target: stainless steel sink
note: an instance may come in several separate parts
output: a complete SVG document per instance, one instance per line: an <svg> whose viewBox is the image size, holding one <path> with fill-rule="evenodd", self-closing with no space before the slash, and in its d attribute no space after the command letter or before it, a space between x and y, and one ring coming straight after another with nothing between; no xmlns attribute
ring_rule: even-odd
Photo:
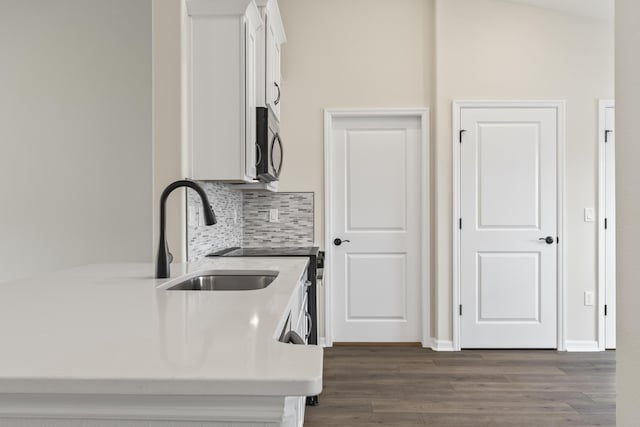
<svg viewBox="0 0 640 427"><path fill-rule="evenodd" d="M249 271L217 271L186 279L168 288L167 291L234 291L264 289L274 281L278 274L276 271L259 271L251 270Z"/></svg>

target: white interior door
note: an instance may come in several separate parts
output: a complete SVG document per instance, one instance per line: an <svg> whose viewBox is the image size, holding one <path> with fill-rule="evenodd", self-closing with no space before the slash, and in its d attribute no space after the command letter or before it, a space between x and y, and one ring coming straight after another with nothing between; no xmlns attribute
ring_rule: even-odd
<svg viewBox="0 0 640 427"><path fill-rule="evenodd" d="M611 105L604 108L604 130L605 134L604 153L604 203L605 231L604 235L605 253L605 305L606 309L605 324L605 348L610 349L616 348L616 225L615 198L615 107Z"/></svg>
<svg viewBox="0 0 640 427"><path fill-rule="evenodd" d="M461 142L460 147L460 299L461 303L460 342L462 348L557 348L557 153L558 135L557 110L553 108L481 108L462 107L460 113Z"/></svg>
<svg viewBox="0 0 640 427"><path fill-rule="evenodd" d="M421 143L423 130L420 116L386 116L382 117L333 117L328 144L330 165L328 210L331 216L329 232L330 240L339 239L344 243L327 248L330 254L332 322L333 340L340 342L421 342L421 292L420 282L421 220Z"/></svg>

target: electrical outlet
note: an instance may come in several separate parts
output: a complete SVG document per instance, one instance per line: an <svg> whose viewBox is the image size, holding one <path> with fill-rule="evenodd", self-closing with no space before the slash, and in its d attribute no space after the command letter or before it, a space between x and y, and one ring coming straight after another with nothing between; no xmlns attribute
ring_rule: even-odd
<svg viewBox="0 0 640 427"><path fill-rule="evenodd" d="M593 208L585 208L584 211L584 221L587 222L594 222L595 220L595 209Z"/></svg>
<svg viewBox="0 0 640 427"><path fill-rule="evenodd" d="M584 305L587 306L594 306L594 292L590 291L585 291L584 294Z"/></svg>
<svg viewBox="0 0 640 427"><path fill-rule="evenodd" d="M279 216L278 209L269 209L269 222L275 222L275 223L279 222Z"/></svg>

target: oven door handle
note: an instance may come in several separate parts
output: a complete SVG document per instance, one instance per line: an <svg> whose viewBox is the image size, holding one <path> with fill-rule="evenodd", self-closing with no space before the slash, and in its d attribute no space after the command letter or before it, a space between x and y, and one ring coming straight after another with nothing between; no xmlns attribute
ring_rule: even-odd
<svg viewBox="0 0 640 427"><path fill-rule="evenodd" d="M307 331L305 337L305 341L309 341L308 340L311 334L311 329L313 325L313 319L311 315L308 311L305 311L305 315L307 322Z"/></svg>

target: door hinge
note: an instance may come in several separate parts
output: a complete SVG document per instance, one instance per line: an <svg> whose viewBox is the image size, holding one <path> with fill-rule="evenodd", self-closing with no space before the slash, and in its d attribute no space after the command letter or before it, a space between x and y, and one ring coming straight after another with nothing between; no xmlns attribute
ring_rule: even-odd
<svg viewBox="0 0 640 427"><path fill-rule="evenodd" d="M606 304L604 306L604 314L606 317L608 313L607 312L607 308L608 308Z"/></svg>
<svg viewBox="0 0 640 427"><path fill-rule="evenodd" d="M608 220L606 217L604 220L604 228L605 230L608 229Z"/></svg>
<svg viewBox="0 0 640 427"><path fill-rule="evenodd" d="M605 143L609 142L608 141L608 138L610 133L614 131L610 130L605 130L604 133L605 139Z"/></svg>
<svg viewBox="0 0 640 427"><path fill-rule="evenodd" d="M459 133L459 143L462 143L463 133L467 131L465 130L460 130Z"/></svg>
<svg viewBox="0 0 640 427"><path fill-rule="evenodd" d="M459 307L459 315L462 316L462 304L460 304Z"/></svg>
<svg viewBox="0 0 640 427"><path fill-rule="evenodd" d="M461 231L462 227L462 218L459 218L459 228Z"/></svg>

